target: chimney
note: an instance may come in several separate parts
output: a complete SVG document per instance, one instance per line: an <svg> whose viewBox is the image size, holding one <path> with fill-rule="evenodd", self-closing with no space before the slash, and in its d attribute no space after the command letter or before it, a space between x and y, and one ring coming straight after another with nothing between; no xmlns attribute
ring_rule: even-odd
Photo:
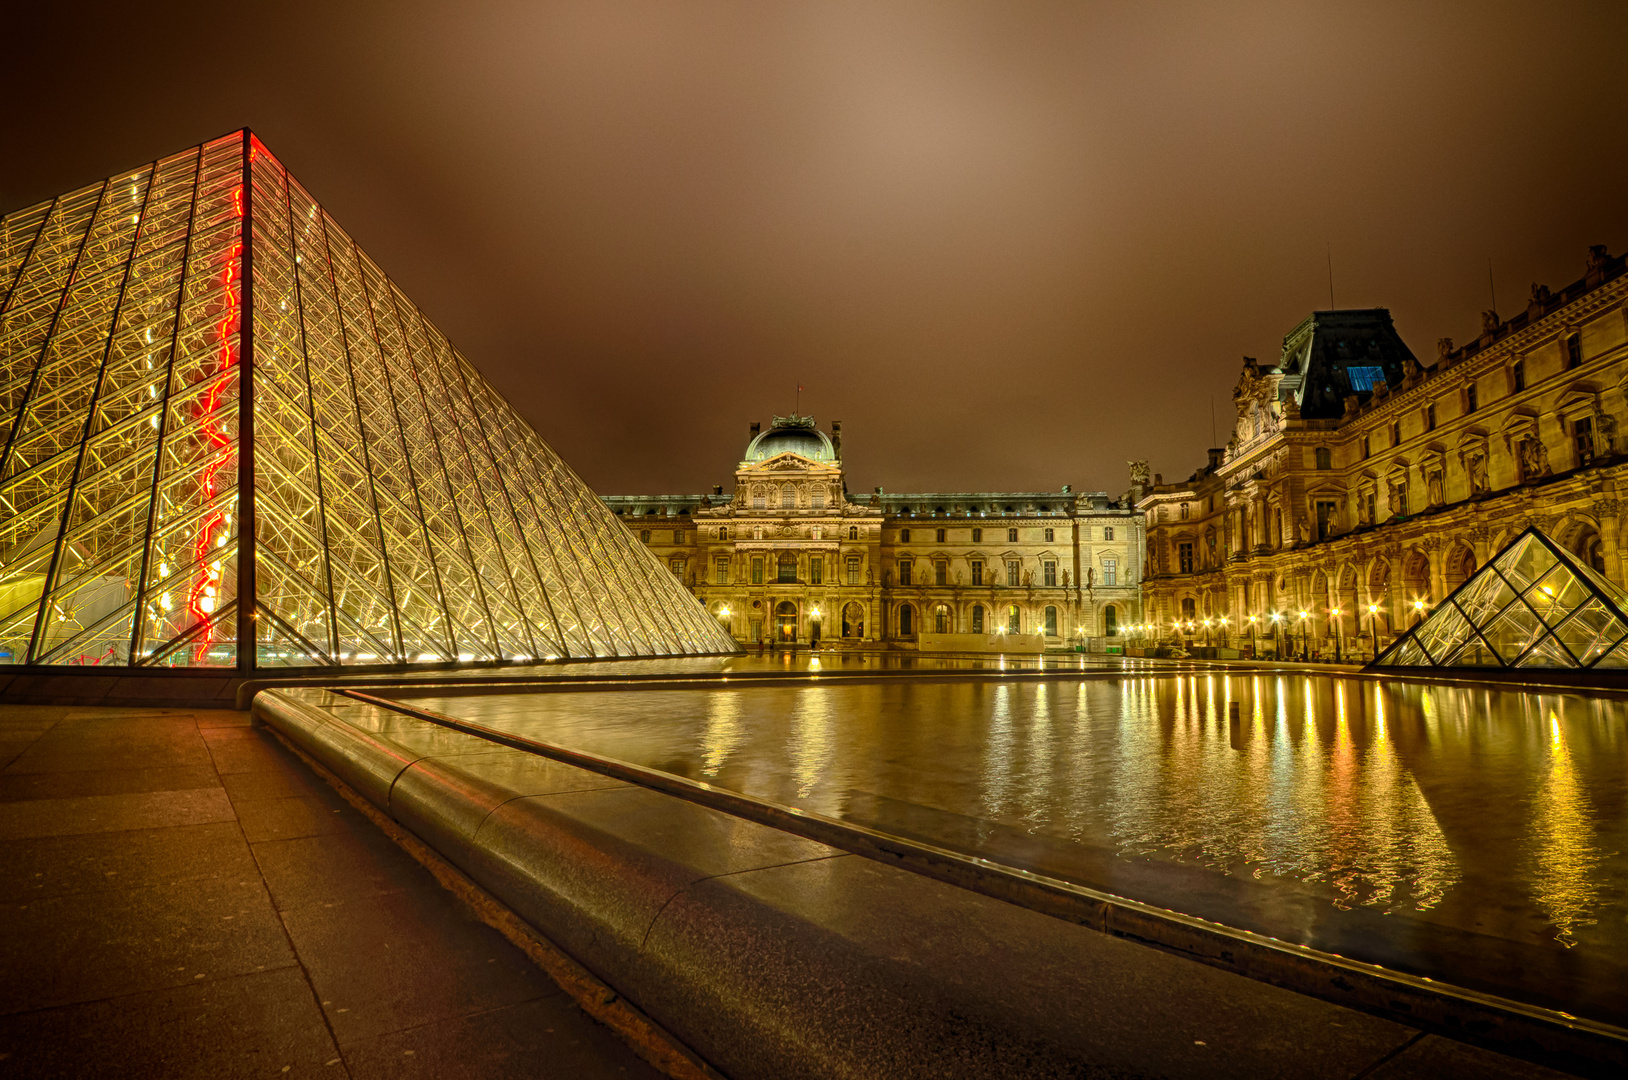
<svg viewBox="0 0 1628 1080"><path fill-rule="evenodd" d="M1224 448L1210 448L1207 450L1208 458L1208 468L1212 471L1220 468L1223 462Z"/></svg>
<svg viewBox="0 0 1628 1080"><path fill-rule="evenodd" d="M841 461L841 422L833 420L831 424L832 440L833 444L834 454L837 460Z"/></svg>

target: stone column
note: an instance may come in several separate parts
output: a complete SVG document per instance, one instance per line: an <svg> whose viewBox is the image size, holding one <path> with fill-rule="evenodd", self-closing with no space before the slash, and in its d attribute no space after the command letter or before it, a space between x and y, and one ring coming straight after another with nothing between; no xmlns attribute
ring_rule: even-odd
<svg viewBox="0 0 1628 1080"><path fill-rule="evenodd" d="M1429 595L1426 603L1433 607L1444 599L1447 591L1445 579L1444 550L1440 537L1431 535L1423 541L1428 563L1428 581Z"/></svg>
<svg viewBox="0 0 1628 1080"><path fill-rule="evenodd" d="M1592 508L1598 523L1606 577L1621 587L1625 581L1618 514L1621 506L1618 499L1605 499L1595 502Z"/></svg>

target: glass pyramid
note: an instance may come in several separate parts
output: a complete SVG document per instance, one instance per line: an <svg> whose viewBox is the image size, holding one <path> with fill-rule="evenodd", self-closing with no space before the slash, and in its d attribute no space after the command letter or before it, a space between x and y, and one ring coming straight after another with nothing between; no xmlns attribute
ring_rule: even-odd
<svg viewBox="0 0 1628 1080"><path fill-rule="evenodd" d="M0 219L0 664L237 668L434 663L735 652L734 642L246 129Z"/></svg>
<svg viewBox="0 0 1628 1080"><path fill-rule="evenodd" d="M1440 604L1420 624L1393 643L1371 666L1380 667L1516 668L1535 669L1628 668L1628 593L1582 563L1535 528L1528 528Z"/></svg>

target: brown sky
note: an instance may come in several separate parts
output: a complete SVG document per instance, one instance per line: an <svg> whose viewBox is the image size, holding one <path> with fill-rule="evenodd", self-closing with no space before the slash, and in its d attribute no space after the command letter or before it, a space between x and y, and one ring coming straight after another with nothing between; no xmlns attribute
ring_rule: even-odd
<svg viewBox="0 0 1628 1080"><path fill-rule="evenodd" d="M638 2L346 3L44 5L64 13L7 17L4 106L0 108L0 210L11 210L247 123L587 480L603 493L698 491L729 480L751 420L789 411L801 381L804 411L843 421L851 490L1123 489L1128 457L1183 477L1203 460L1213 395L1222 430L1241 355L1275 358L1283 333L1329 298L1324 245L1331 244L1339 306L1388 306L1415 353L1430 358L1437 337L1471 338L1488 301L1488 257L1505 314L1521 309L1532 281L1560 285L1581 276L1587 244L1628 245L1628 3L1171 4Z"/></svg>

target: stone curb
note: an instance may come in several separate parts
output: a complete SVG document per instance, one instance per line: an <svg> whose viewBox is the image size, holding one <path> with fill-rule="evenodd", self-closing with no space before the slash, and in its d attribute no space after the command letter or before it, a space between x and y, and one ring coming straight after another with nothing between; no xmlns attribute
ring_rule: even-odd
<svg viewBox="0 0 1628 1080"><path fill-rule="evenodd" d="M1110 897L997 875L1004 891L965 887L963 857L941 852L936 866L912 865L896 851L869 852L863 830L788 829L642 787L526 796L472 774L449 759L427 758L283 693L259 694L253 710L720 1070L737 1077L1066 1075L1105 1068L1118 1075L1195 1070L1173 1045L1163 1063L1150 1060L1147 1032L1136 1033L1134 1055L1082 1034L1078 972L1057 970L1052 955L1071 955L1082 969L1103 949L1132 949L1108 965L1116 971L1167 972L1187 990L1213 980L1209 1019L1271 999L1271 1014L1285 1024L1298 1008L1328 1013L1340 1010L1266 984L1318 983L1312 992L1409 1025L1365 1022L1398 1033L1418 1025L1487 1038L1541 1059L1601 1064L1598 1046L1582 1054L1564 1025L1509 1026L1508 1015L1478 1016L1456 998L1439 1018L1441 998L1342 960L1333 970L1312 958L1259 947L1253 936ZM1010 994L969 983L956 951L994 947L996 938L1023 974L996 979ZM829 911L832 880L841 880L836 896L862 895L887 928L842 929L854 913ZM675 846L699 835L709 843L690 852L638 839L652 816L684 818ZM938 910L965 909L953 936L917 945L913 938ZM1013 1012L1008 997L1050 984L1057 998ZM1263 1064L1244 1052L1221 1071L1201 1067L1205 1074L1261 1075ZM616 807L644 814L629 830L615 826ZM805 894L784 892L784 882L807 879L821 884ZM824 898L825 910L807 911L805 895ZM1239 988L1233 973L1259 980ZM395 704L389 709L411 716L421 712ZM1171 951L1210 966L1184 964Z"/></svg>

